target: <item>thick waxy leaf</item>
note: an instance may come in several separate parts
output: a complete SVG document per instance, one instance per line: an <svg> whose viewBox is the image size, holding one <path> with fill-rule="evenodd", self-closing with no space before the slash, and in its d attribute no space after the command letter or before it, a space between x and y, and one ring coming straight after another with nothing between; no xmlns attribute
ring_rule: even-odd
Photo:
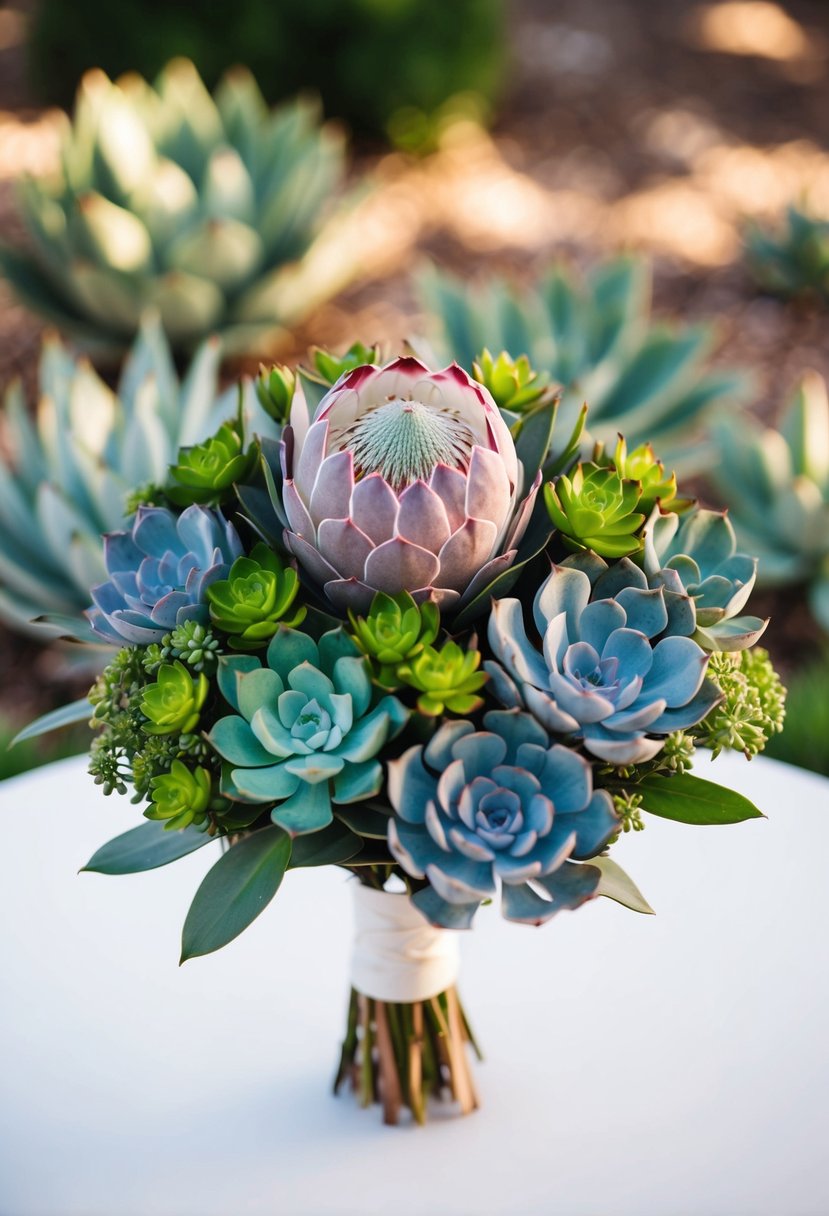
<svg viewBox="0 0 829 1216"><path fill-rule="evenodd" d="M86 697L49 712L36 719L20 731L11 742L10 746L45 734L72 724L88 721L92 717L93 707Z"/></svg>
<svg viewBox="0 0 829 1216"><path fill-rule="evenodd" d="M612 899L630 909L645 914L653 914L653 910L630 877L614 860L606 856L590 858L590 864L601 871L601 878L596 893Z"/></svg>
<svg viewBox="0 0 829 1216"><path fill-rule="evenodd" d="M359 853L363 845L362 840L341 823L334 821L328 828L303 836L298 836L294 839L290 862L290 868L341 864L348 861Z"/></svg>
<svg viewBox="0 0 829 1216"><path fill-rule="evenodd" d="M278 890L291 857L291 841L289 836L276 826L257 830L230 848L210 870L199 887L187 915L183 929L181 963L190 958L211 953L233 940L262 912Z"/></svg>
<svg viewBox="0 0 829 1216"><path fill-rule="evenodd" d="M163 822L148 821L120 835L99 848L82 870L113 875L119 875L142 872L163 866L200 848L214 839L206 833L190 827L179 830L166 830Z"/></svg>
<svg viewBox="0 0 829 1216"><path fill-rule="evenodd" d="M643 809L658 816L689 824L712 825L737 823L752 818L765 817L757 807L741 794L690 774L681 774L671 777L652 775L645 777L635 788L644 797Z"/></svg>

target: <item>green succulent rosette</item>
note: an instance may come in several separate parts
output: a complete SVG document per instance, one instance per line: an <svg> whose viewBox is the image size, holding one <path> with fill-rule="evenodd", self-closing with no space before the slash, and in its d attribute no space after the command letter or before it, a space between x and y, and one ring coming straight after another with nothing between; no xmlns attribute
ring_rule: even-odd
<svg viewBox="0 0 829 1216"><path fill-rule="evenodd" d="M209 689L209 683L204 673L200 673L195 677L191 676L184 664L178 660L171 664L164 664L159 668L155 683L148 685L143 693L140 709L149 721L143 726L146 733L161 735L176 733L187 734L195 729Z"/></svg>
<svg viewBox="0 0 829 1216"><path fill-rule="evenodd" d="M603 468L612 468L625 480L639 483L641 489L637 509L647 514L659 503L663 510L668 509L678 512L689 508L693 500L677 498L677 481L675 473L666 476L664 464L657 458L651 443L643 443L629 451L624 437L619 435L613 453L607 453L603 444L597 443L592 462Z"/></svg>
<svg viewBox="0 0 829 1216"><path fill-rule="evenodd" d="M222 694L234 712L216 721L207 739L225 762L220 790L226 797L240 802L272 804L271 820L294 837L322 830L332 822L335 806L340 818L353 820L358 831L359 818L372 816L365 807L348 814L347 807L378 795L383 783L383 768L379 756L385 744L399 733L408 719L408 711L394 696L386 695L377 700L367 664L343 628L327 632L318 642L296 630L281 626L269 645L264 666L255 656L224 656L219 663L218 682Z"/></svg>
<svg viewBox="0 0 829 1216"><path fill-rule="evenodd" d="M388 688L396 688L400 683L397 670L400 665L415 658L436 639L439 628L439 610L436 604L428 600L419 606L408 592L403 591L392 597L382 592L375 594L368 616L363 618L349 611L353 639L360 650L368 657L374 669L377 682Z"/></svg>
<svg viewBox="0 0 829 1216"><path fill-rule="evenodd" d="M437 717L445 713L462 715L476 712L484 703L478 693L488 678L486 672L478 671L481 661L481 653L475 649L463 650L456 642L448 641L439 650L429 645L412 660L398 667L397 674L403 682L421 693L417 701L418 712L430 717Z"/></svg>
<svg viewBox="0 0 829 1216"><path fill-rule="evenodd" d="M232 423L226 423L204 442L179 449L177 460L169 469L170 480L165 488L166 497L179 506L194 504L219 503L232 489L235 483L245 480L252 472L259 458L259 447L255 442L246 447L241 427Z"/></svg>
<svg viewBox="0 0 829 1216"><path fill-rule="evenodd" d="M165 828L171 830L180 829L194 824L198 826L205 823L212 799L212 777L209 771L201 767L190 769L178 759L173 759L169 772L154 777L150 780L151 804L144 813L147 819L165 822Z"/></svg>
<svg viewBox="0 0 829 1216"><path fill-rule="evenodd" d="M504 350L495 359L485 347L472 366L473 378L488 389L499 408L518 414L526 412L550 400L555 391L546 375L535 371L526 355L514 359Z"/></svg>
<svg viewBox="0 0 829 1216"><path fill-rule="evenodd" d="M573 551L591 550L603 557L620 558L638 552L642 546L640 532L647 516L639 507L642 491L641 483L623 478L614 468L603 468L591 462L577 465L571 476L563 475L544 486L544 497L548 512L566 547Z"/></svg>
<svg viewBox="0 0 829 1216"><path fill-rule="evenodd" d="M297 626L306 616L306 606L294 604L300 587L296 570L286 564L266 545L260 542L255 545L250 556L237 558L230 570L227 578L214 582L207 590L210 615L214 626L228 634L230 648L238 650L255 649L264 645L276 632L280 625Z"/></svg>

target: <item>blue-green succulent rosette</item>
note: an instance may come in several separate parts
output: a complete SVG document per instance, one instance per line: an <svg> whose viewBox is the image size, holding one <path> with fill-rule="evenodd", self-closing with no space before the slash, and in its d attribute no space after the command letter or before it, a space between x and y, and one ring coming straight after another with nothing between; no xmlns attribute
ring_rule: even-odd
<svg viewBox="0 0 829 1216"><path fill-rule="evenodd" d="M409 876L429 882L412 894L412 901L433 925L454 929L468 928L481 903L494 897L500 884L502 913L509 920L540 925L564 909L574 909L597 894L601 876L599 868L575 864L600 853L619 826L611 797L605 790L594 790L591 764L574 751L551 741L543 727L529 714L514 710L487 712L480 731L469 721L444 722L426 746L414 746L389 765L389 797L396 813L389 825L388 843L392 855Z"/></svg>
<svg viewBox="0 0 829 1216"><path fill-rule="evenodd" d="M658 755L668 735L699 723L722 698L718 687L705 679L708 655L686 632L693 632L693 613L686 599L690 629L682 621L679 603L671 619L663 586L650 589L643 573L625 559L610 567L590 553L555 568L536 593L532 615L543 645L537 647L528 636L519 599L504 598L493 603L487 631L495 660L485 664L494 692L506 706L524 706L553 734L582 744L588 754L618 766L644 763Z"/></svg>
<svg viewBox="0 0 829 1216"><path fill-rule="evenodd" d="M367 665L343 629L330 630L317 641L297 630L281 626L268 647L265 665L254 656L224 656L219 663L218 686L226 702L235 712L219 718L209 733L209 742L225 763L221 791L230 800L272 806L271 820L293 836L319 831L332 823L334 807L363 802L381 792L384 776L380 755L385 745L401 731L410 714L394 695L377 696Z"/></svg>
<svg viewBox="0 0 829 1216"><path fill-rule="evenodd" d="M685 612L684 627L706 651L736 651L751 647L765 631L769 621L741 615L756 581L758 559L737 551L736 535L725 511L695 509L682 517L656 508L647 522L643 534L643 550L640 561L650 587L664 586L666 603L670 613Z"/></svg>
<svg viewBox="0 0 829 1216"><path fill-rule="evenodd" d="M144 645L158 642L167 632L189 620L206 624L209 618L205 592L211 583L226 576L233 562L243 555L243 546L235 527L217 510L194 504L178 515L163 507L140 506L129 529L104 536L104 557L109 580L90 591L94 606L85 613L95 633L107 641L118 644Z"/></svg>

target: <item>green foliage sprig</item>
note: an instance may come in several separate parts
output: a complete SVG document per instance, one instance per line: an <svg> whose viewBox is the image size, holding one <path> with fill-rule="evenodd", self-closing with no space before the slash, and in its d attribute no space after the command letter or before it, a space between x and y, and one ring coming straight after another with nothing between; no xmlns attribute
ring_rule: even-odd
<svg viewBox="0 0 829 1216"><path fill-rule="evenodd" d="M785 718L786 691L772 665L767 651L759 647L737 653L719 652L712 654L708 669L709 675L722 691L724 699L693 731L698 744L710 748L715 758L722 750L739 750L749 759L763 750L769 738L782 730Z"/></svg>

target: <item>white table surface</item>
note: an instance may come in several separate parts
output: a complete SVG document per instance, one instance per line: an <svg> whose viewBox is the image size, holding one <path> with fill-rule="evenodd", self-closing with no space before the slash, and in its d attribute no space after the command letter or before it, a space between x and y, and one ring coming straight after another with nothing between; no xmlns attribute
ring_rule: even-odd
<svg viewBox="0 0 829 1216"><path fill-rule="evenodd" d="M127 801L101 797L76 759L0 785L0 984L0 1213L4 1216L371 1216L503 1216L514 1213L544 1216L824 1216L829 1210L829 1003L826 852L829 847L829 782L775 762L726 757L701 771L752 796L770 818L729 827L696 829L650 818L645 832L625 837L614 851L659 913L645 918L601 899L540 929L505 924L494 909L484 909L465 943L461 988L488 1059L475 1069L484 1109L466 1119L434 1117L427 1128L384 1128L378 1112L329 1093L344 1018L350 933L348 882L338 870L290 873L273 904L241 938L216 955L177 966L179 932L190 898L214 856L214 845L154 873L120 878L74 873L102 842L138 821Z"/></svg>

